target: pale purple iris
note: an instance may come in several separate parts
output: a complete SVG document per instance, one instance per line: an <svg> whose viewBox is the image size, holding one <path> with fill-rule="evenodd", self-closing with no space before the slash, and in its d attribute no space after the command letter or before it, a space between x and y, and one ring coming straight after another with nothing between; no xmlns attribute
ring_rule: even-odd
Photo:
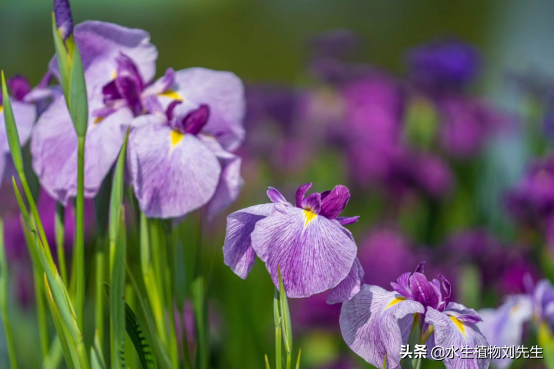
<svg viewBox="0 0 554 370"><path fill-rule="evenodd" d="M351 349L375 367L382 367L386 356L386 368L396 368L400 366L401 346L407 344L415 314L421 315L422 333L427 333L432 325L433 331L427 343L448 348L474 347L488 344L476 325L481 319L475 311L457 303L450 302L451 290L450 283L441 275L429 282L423 273L423 263L421 263L414 273L405 273L399 277L396 283L391 283L394 290L389 291L377 286L364 285L356 296L343 304L341 313L340 322L343 337ZM444 359L445 368L488 368L489 359L463 359L455 356L453 359L448 358Z"/></svg>
<svg viewBox="0 0 554 370"><path fill-rule="evenodd" d="M358 217L338 217L348 202L350 195L346 187L339 185L332 190L305 196L312 183L300 186L296 193L296 207L289 203L279 191L269 187L268 195L272 203L253 206L233 213L227 217L227 232L223 249L224 261L238 276L245 279L250 271L257 256L264 262L276 287L278 287L278 266L280 269L287 295L293 298L307 297L333 288L327 299L328 304L348 300L359 291L363 276L363 270L356 256L357 248L350 232L342 226L358 221Z"/></svg>
<svg viewBox="0 0 554 370"><path fill-rule="evenodd" d="M413 79L424 88L438 89L451 88L459 88L465 86L475 78L479 71L480 62L478 53L473 47L468 44L455 40L440 40L427 44L421 45L408 52L407 59L410 72Z"/></svg>
<svg viewBox="0 0 554 370"><path fill-rule="evenodd" d="M481 330L491 345L495 345L500 347L507 346L518 346L523 343L524 339L525 325L534 319L536 325L547 325L551 330L554 326L554 288L548 280L542 280L526 294L512 295L508 296L500 307L493 309L488 308L480 310L479 315L484 319L478 325ZM495 359L491 360L497 368L508 368L513 360L509 358Z"/></svg>
<svg viewBox="0 0 554 370"><path fill-rule="evenodd" d="M131 122L136 111L134 107L127 104L121 104L114 96L112 100L105 101L104 87L120 76L119 82L130 74L129 69L135 73L129 79L139 76L141 81L150 81L154 78L157 53L155 46L151 44L149 34L142 30L130 29L113 24L95 21L87 21L75 27L74 36L82 57L87 87L89 114L85 153L85 197L92 197L96 195L104 178L113 166L125 137L125 126ZM38 120L32 137L31 150L33 157L33 167L42 185L52 197L65 204L77 193L77 136L68 111L64 97L58 95ZM48 78L52 75L58 76L57 63L55 58L50 62ZM110 113L105 116L97 115L100 110ZM130 89L123 92L132 91L137 91Z"/></svg>
<svg viewBox="0 0 554 370"><path fill-rule="evenodd" d="M232 73L201 68L191 68L175 72L174 81L167 93L151 101L153 114L142 115L133 120L129 141L128 163L135 193L142 211L147 217L164 218L180 217L206 205L208 218L212 217L237 199L242 182L240 174L241 158L230 152L240 145L244 137L243 119L245 107L244 88L240 79Z"/></svg>
<svg viewBox="0 0 554 370"><path fill-rule="evenodd" d="M30 85L24 76L14 76L7 81L8 88L11 94L10 100L17 126L21 145L25 145L30 138L33 125L36 119L36 109L34 104L27 102L26 97L31 90ZM11 165L10 149L8 143L4 114L3 113L3 99L1 91L0 93L0 185L6 174L5 171L7 166Z"/></svg>

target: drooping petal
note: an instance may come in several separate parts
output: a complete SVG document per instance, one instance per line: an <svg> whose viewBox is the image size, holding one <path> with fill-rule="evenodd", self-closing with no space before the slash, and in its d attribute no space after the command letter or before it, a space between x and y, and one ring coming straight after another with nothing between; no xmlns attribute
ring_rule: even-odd
<svg viewBox="0 0 554 370"><path fill-rule="evenodd" d="M489 344L497 347L510 346L516 346L522 345L524 324L531 319L533 312L532 303L528 295L509 296L506 301L497 309L483 309L478 312L483 321L477 324L482 333L486 338ZM513 360L509 357L498 359L491 359L496 368L508 368Z"/></svg>
<svg viewBox="0 0 554 370"><path fill-rule="evenodd" d="M357 294L360 290L363 283L364 271L357 257L353 265L351 270L345 279L341 282L334 288L330 292L326 299L327 304L332 304L344 302L349 300Z"/></svg>
<svg viewBox="0 0 554 370"><path fill-rule="evenodd" d="M304 198L306 193L311 187L313 183L308 183L299 187L297 190L295 198L296 202L296 206L300 208L302 207L302 202Z"/></svg>
<svg viewBox="0 0 554 370"><path fill-rule="evenodd" d="M132 29L111 23L96 21L86 21L76 26L74 32L75 39L80 51L85 71L85 77L87 84L87 89L92 87L99 88L112 80L117 72L117 65L116 58L122 53L126 55L133 60L145 82L151 81L155 75L155 64L158 54L156 47L150 43L150 35L145 31L138 29ZM54 75L58 76L56 56L50 61L49 69Z"/></svg>
<svg viewBox="0 0 554 370"><path fill-rule="evenodd" d="M359 216L354 216L352 217L337 217L336 219L342 226L354 223L357 223L359 219Z"/></svg>
<svg viewBox="0 0 554 370"><path fill-rule="evenodd" d="M405 297L409 297L411 295L409 283L409 279L411 275L411 273L404 273L398 278L396 283L392 282L391 283L391 287L400 294Z"/></svg>
<svg viewBox="0 0 554 370"><path fill-rule="evenodd" d="M274 205L270 203L251 207L230 214L227 219L227 228L224 247L223 245L224 262L234 272L244 280L250 271L255 261L256 255L252 247L251 236L257 222L270 214L274 211Z"/></svg>
<svg viewBox="0 0 554 370"><path fill-rule="evenodd" d="M175 88L181 100L193 102L197 105L205 104L210 107L210 117L203 131L216 137L225 149L234 150L242 143L244 136L243 118L245 113L244 87L241 80L235 75L229 72L217 71L201 68L191 68L175 72Z"/></svg>
<svg viewBox="0 0 554 370"><path fill-rule="evenodd" d="M208 146L218 159L222 169L221 175L215 193L207 205L207 215L208 219L212 219L217 214L229 206L237 199L244 180L240 177L241 158L224 150L214 137L201 135L197 137Z"/></svg>
<svg viewBox="0 0 554 370"><path fill-rule="evenodd" d="M477 325L469 322L465 322L458 318L436 310L431 307L427 307L425 318L426 323L433 325L434 329L434 341L435 345L445 348L461 349L463 347L468 347L473 349L479 346L490 346L486 338L480 331ZM446 357L443 361L446 368L473 369L487 369L491 360L487 358L481 359L476 356L466 356L472 358L462 358L465 356L454 355L453 358Z"/></svg>
<svg viewBox="0 0 554 370"><path fill-rule="evenodd" d="M270 199L273 203L276 203L287 202L285 198L276 188L270 187L268 188L267 194Z"/></svg>
<svg viewBox="0 0 554 370"><path fill-rule="evenodd" d="M253 247L260 258L264 262L276 286L278 286L278 280L277 265L280 268L287 294L291 298L306 297L333 288L346 278L350 271L356 255L357 248L355 243L344 229L337 221L318 216L314 213L297 208L281 202L276 204L277 212L258 222L252 236Z"/></svg>
<svg viewBox="0 0 554 370"><path fill-rule="evenodd" d="M141 209L147 217L164 218L174 218L183 216L206 204L212 197L216 190L221 172L221 166L216 156L203 142L193 135L184 135L172 130L166 123L163 117L149 115L137 117L135 121L139 121L136 126L131 132L129 140L129 159L131 176L136 196L139 202ZM140 121L149 121L146 124Z"/></svg>
<svg viewBox="0 0 554 370"><path fill-rule="evenodd" d="M387 356L386 368L400 368L400 357L401 345L407 343L414 313L424 313L424 308L420 303L406 299L395 292L389 292L377 286L363 285L360 292L350 300L342 304L340 319L341 332L345 341L353 351L370 364L379 368L383 366L385 355Z"/></svg>
<svg viewBox="0 0 554 370"><path fill-rule="evenodd" d="M29 140L36 117L35 105L16 101L11 101L13 112L17 127L21 145L25 145L28 140ZM0 108L0 141L2 144L3 151L0 153L9 153L9 148L6 131L5 121L3 112L3 108Z"/></svg>
<svg viewBox="0 0 554 370"><path fill-rule="evenodd" d="M342 185L337 185L333 190L329 192L327 196L322 197L321 208L321 215L330 219L335 219L342 211L346 206L349 200L350 196L349 189Z"/></svg>
<svg viewBox="0 0 554 370"><path fill-rule="evenodd" d="M66 106L65 99L62 95L53 102L38 120L32 135L31 148L33 159L33 167L42 185L51 196L64 204L71 198L75 196L77 191L77 137ZM104 178L110 170L116 159L122 145L125 135L124 126L132 121L132 114L128 109L120 110L100 121L95 123L93 118L89 116L89 127L87 133L85 148L85 196L90 198L95 196L101 185Z"/></svg>

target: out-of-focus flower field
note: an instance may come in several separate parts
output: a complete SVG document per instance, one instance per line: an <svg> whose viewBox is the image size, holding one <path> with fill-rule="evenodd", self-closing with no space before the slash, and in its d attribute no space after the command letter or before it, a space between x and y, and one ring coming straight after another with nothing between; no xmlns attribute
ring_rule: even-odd
<svg viewBox="0 0 554 370"><path fill-rule="evenodd" d="M141 210L149 217L171 219L173 242L183 247L174 272L176 311L177 334L186 326L189 352L197 349L191 282L201 268L206 284L209 355L207 366L215 368L262 368L265 354L275 366L274 290L279 280L270 258L254 246L258 258L249 272L221 250L229 245L230 213L269 202L266 193L269 186L279 190L269 195L277 210L283 196L293 204L297 188L310 182L318 197L301 197L296 207L341 225L351 232L363 273L362 283L392 291L443 315L448 302L456 302L477 312L460 310L459 322L480 332L490 346L543 346L546 359L491 360L491 367L547 368L554 360L554 310L554 208L554 59L549 56L554 29L545 18L553 4L494 3L445 6L441 3L326 2L194 1L180 3L143 1L73 1L75 24L90 18L148 31L160 54L155 78L166 78L165 68L203 67L232 72L242 80L245 91L244 141L237 149L221 140L214 151L223 171L240 164L240 192L236 201L204 200L182 214L173 213L172 194L158 203L149 199L140 173L145 168L163 177L165 163L127 168L124 209L127 231L127 264L135 276L141 275ZM11 179L16 173L10 160L0 161L0 206L9 279L8 308L19 367L42 367L45 349L41 352L32 265ZM313 287L288 284L287 289L295 351L302 348L301 368L368 368L371 362L345 333L348 317L344 307L357 299L350 297L328 304L332 293L306 294ZM0 2L0 67L10 80L11 104L26 104L36 96L54 50L51 38L51 5L26 1ZM33 147L41 138L33 119L22 151L28 179L51 247L55 261L63 250L68 276L73 277L75 226L74 194L59 195L58 201L65 202L65 231L56 234L57 201L46 184L64 176L64 172L49 173L48 157L37 165ZM92 199L85 199L85 344L94 341L96 281L95 249L102 241L103 216L98 212L98 198L105 195L101 177ZM437 278L438 302L430 303L392 283L424 262L427 279ZM201 132L195 128L203 101L193 101L201 107L176 124L170 115L187 104L166 109L168 127L186 138ZM338 183L347 187L346 207L329 211L324 201ZM130 133L130 157L142 163L149 154L136 149L150 138ZM0 336L0 367L10 366L4 334ZM0 130L0 153L10 156L3 121ZM444 363L425 359L421 368L444 368ZM339 263L323 273L332 276L343 267ZM248 235L256 245L259 236L251 229ZM108 168L113 173L119 145ZM51 94L60 97L61 87L51 87ZM336 217L341 216L359 216L357 222ZM48 333L55 333L54 323L48 321ZM362 339L376 346L379 339ZM217 131L205 135L219 140ZM110 95L103 89L105 104Z"/></svg>

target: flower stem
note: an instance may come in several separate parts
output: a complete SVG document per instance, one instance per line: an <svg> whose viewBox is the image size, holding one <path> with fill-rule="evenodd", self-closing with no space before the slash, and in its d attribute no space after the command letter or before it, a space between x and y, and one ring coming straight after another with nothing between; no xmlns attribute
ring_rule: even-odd
<svg viewBox="0 0 554 370"><path fill-rule="evenodd" d="M4 235L3 218L0 217L0 307L3 321L5 334L7 343L10 362L12 368L17 369L17 364L13 339L10 321L8 317L8 293L9 288L8 281L8 273L4 242Z"/></svg>
<svg viewBox="0 0 554 370"><path fill-rule="evenodd" d="M97 240L96 261L96 299L95 322L95 326L98 333L99 342L100 346L99 350L103 352L105 351L104 340L105 342L105 321L104 314L105 296L106 294L103 288L103 284L107 281L106 276L106 251L105 251L107 244L104 236L99 236Z"/></svg>
<svg viewBox="0 0 554 370"><path fill-rule="evenodd" d="M197 220L198 224L197 233L196 267L195 276L192 283L192 295L197 337L197 352L196 367L204 369L208 368L209 348L209 339L208 320L206 300L205 281L202 271L202 226L200 214L198 212Z"/></svg>
<svg viewBox="0 0 554 370"><path fill-rule="evenodd" d="M76 268L77 279L76 296L76 318L79 329L83 334L84 312L85 284L84 243L84 170L85 148L85 137L78 137L77 189L76 208L76 231L75 250L77 263Z"/></svg>

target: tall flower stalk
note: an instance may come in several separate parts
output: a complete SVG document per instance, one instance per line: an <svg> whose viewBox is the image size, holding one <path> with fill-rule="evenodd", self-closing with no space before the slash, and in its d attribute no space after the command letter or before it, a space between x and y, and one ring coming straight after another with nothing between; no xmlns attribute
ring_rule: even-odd
<svg viewBox="0 0 554 370"><path fill-rule="evenodd" d="M54 0L53 27L53 34L58 64L58 68L66 102L78 139L77 164L76 226L75 244L76 274L76 294L75 298L78 324L82 331L83 327L85 288L84 238L84 205L85 159L85 143L88 121L88 103L83 66L80 53L73 36L73 21L70 6L68 0Z"/></svg>

